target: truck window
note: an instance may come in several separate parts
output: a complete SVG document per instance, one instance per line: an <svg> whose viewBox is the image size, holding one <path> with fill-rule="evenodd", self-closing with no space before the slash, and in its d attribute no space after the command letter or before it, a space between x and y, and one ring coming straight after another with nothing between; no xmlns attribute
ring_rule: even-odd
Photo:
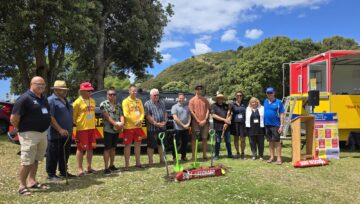
<svg viewBox="0 0 360 204"><path fill-rule="evenodd" d="M308 91L311 90L318 90L321 92L327 92L327 74L326 69L327 71L327 65L326 61L322 61L322 62L315 63L313 64L309 64L308 68L309 68L308 87Z"/></svg>

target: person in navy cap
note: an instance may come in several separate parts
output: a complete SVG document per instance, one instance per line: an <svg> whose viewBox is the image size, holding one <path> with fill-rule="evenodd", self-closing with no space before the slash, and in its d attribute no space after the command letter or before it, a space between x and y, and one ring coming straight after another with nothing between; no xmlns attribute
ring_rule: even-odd
<svg viewBox="0 0 360 204"><path fill-rule="evenodd" d="M277 157L276 164L282 164L281 153L280 134L283 130L284 114L284 108L283 104L281 100L275 98L275 92L274 88L270 87L266 89L266 94L267 98L264 102L264 116L265 134L269 142L270 158L266 161L271 164L274 160L274 153L276 148Z"/></svg>

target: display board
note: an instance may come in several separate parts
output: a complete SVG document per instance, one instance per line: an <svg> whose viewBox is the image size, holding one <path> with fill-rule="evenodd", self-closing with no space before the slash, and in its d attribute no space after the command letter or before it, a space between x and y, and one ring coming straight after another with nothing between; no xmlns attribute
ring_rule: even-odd
<svg viewBox="0 0 360 204"><path fill-rule="evenodd" d="M333 159L331 158L339 159L340 154L338 128L338 122L337 113L312 113L315 117L315 157L323 159Z"/></svg>

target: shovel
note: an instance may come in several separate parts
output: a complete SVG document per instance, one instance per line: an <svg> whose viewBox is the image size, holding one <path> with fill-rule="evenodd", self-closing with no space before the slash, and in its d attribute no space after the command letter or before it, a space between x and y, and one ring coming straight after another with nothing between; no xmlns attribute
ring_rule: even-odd
<svg viewBox="0 0 360 204"><path fill-rule="evenodd" d="M169 176L169 172L168 168L167 161L166 153L164 143L163 141L165 137L165 133L164 132L160 132L158 135L159 140L160 139L162 147L164 154L164 158L166 169L167 176Z"/></svg>
<svg viewBox="0 0 360 204"><path fill-rule="evenodd" d="M196 132L196 136L195 147L195 159L193 163L191 165L192 168L196 168L200 167L200 163L198 162L197 161L198 144L198 139L200 132Z"/></svg>
<svg viewBox="0 0 360 204"><path fill-rule="evenodd" d="M210 137L211 151L211 166L209 167L213 167L214 150L214 145L215 131L214 129L210 129L209 132Z"/></svg>
<svg viewBox="0 0 360 204"><path fill-rule="evenodd" d="M176 165L174 167L174 171L177 172L183 171L184 168L183 167L180 163L179 165L179 155L177 149L176 140L174 136L173 140L175 153L176 163Z"/></svg>

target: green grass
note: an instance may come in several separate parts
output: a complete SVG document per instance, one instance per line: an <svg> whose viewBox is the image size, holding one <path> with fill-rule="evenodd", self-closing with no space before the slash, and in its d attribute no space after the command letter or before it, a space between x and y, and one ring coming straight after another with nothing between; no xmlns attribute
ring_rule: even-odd
<svg viewBox="0 0 360 204"><path fill-rule="evenodd" d="M285 164L279 166L262 161L221 159L214 163L225 165L229 168L225 176L178 182L164 180L165 168L161 166L137 171L133 169L129 172L114 174L109 177L105 177L100 173L70 180L70 185L66 185L64 180L58 183L50 183L52 189L44 191L35 191L31 197L22 197L17 194L18 182L17 174L20 163L18 152L19 146L8 142L4 136L0 136L0 203L123 203L249 203L355 203L360 201L360 154L353 152L341 152L341 160L332 160L329 166L300 169L296 169L289 163L291 154L290 142L286 141L283 150ZM40 162L37 180L46 183L45 162ZM94 158L94 168L99 170L103 168L102 156L99 152ZM70 172L76 173L75 157L71 154L69 168ZM123 166L123 156L118 155L116 159L116 166ZM142 161L145 165L147 161L146 155L142 155ZM202 162L202 166L209 166L210 162ZM250 153L249 147L247 143L246 154ZM134 159L132 155L131 161L133 166ZM226 151L222 149L222 155ZM156 162L159 157L156 155ZM265 153L269 152L266 148Z"/></svg>

